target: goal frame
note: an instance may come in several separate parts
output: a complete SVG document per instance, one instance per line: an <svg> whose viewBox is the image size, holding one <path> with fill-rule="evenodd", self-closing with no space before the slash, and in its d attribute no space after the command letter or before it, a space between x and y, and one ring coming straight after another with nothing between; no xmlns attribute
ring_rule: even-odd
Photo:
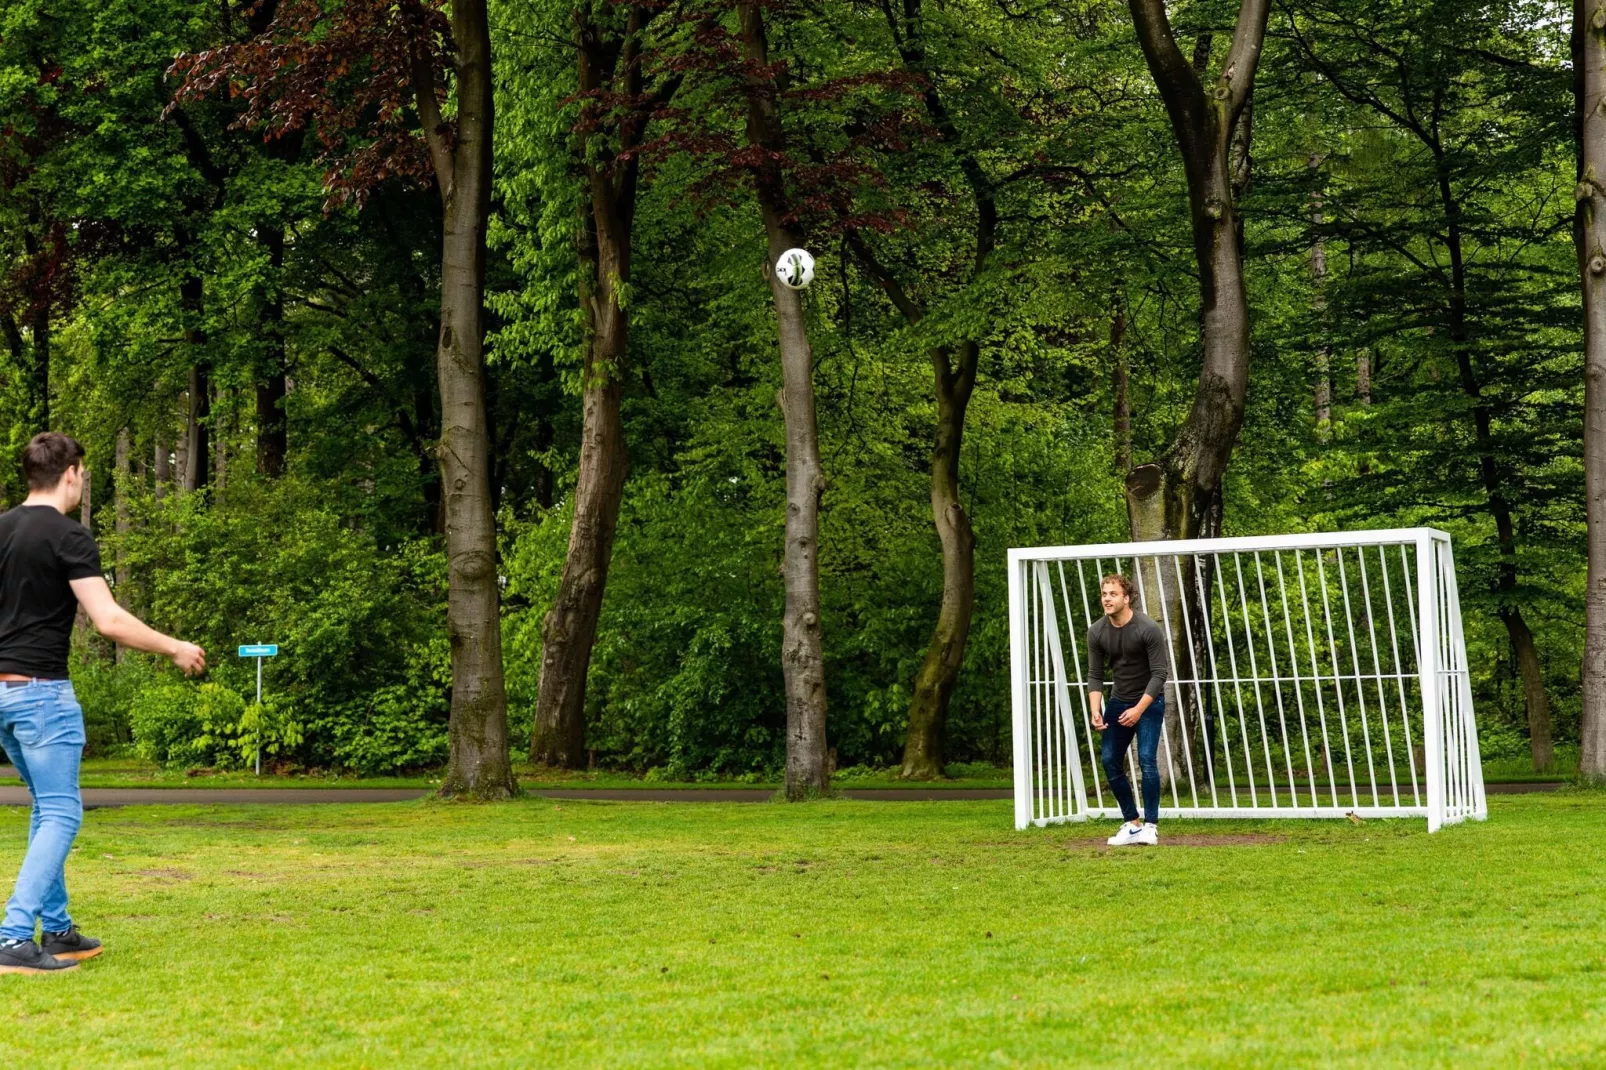
<svg viewBox="0 0 1606 1070"><path fill-rule="evenodd" d="M1431 833L1447 824L1487 818L1487 809L1450 535L1429 527L1342 532L1010 549L1008 562L1015 822L1016 828L1121 816L1110 792L1099 789L1098 737L1089 722L1082 658L1086 627L1098 618L1097 576L1108 563L1138 583L1134 606L1150 614L1167 634L1170 671L1164 697L1180 711L1168 714L1161 745L1171 798L1162 800L1162 818L1264 818L1423 817ZM1232 716L1222 690L1237 691L1246 770L1254 774L1243 691L1253 687L1269 785L1257 792L1251 778L1248 806L1235 783L1227 806L1219 769L1211 767L1203 799L1189 747L1210 762ZM1311 758L1315 724L1304 697L1336 696L1342 715L1346 693L1358 699L1369 784L1360 783L1355 740L1347 718L1342 733L1349 800L1340 799L1326 712L1317 749L1333 790L1326 801ZM1331 672L1323 673L1307 579L1306 552L1323 574L1321 591ZM1367 702L1374 684L1390 784L1379 782ZM1237 608L1228 604L1226 562L1234 567L1245 633L1233 647ZM1303 610L1310 671L1302 676L1292 612L1294 605ZM1292 763L1298 750L1287 728L1291 722L1300 730L1309 777L1302 787ZM1188 663L1200 665L1188 678L1178 673L1176 649L1182 642L1183 624L1190 624ZM1197 624L1188 621L1186 575L1214 577L1198 584ZM1381 671L1391 649L1377 633L1380 592L1392 642L1394 673ZM1233 653L1233 667L1216 663L1213 628L1220 626ZM1272 754L1278 723L1289 776L1280 788ZM1358 642L1353 608L1364 590L1364 629L1373 629L1369 647ZM1179 749L1172 751L1172 728L1195 697L1195 724L1181 724ZM1198 610L1211 607L1210 582L1221 589L1221 610L1215 623ZM1298 567L1302 604L1295 601L1287 579L1289 555ZM1278 654L1285 620L1291 675L1280 673ZM1080 604L1073 604L1066 566L1074 566L1083 589ZM1268 601L1267 554L1276 560L1277 599ZM1259 580L1258 605L1251 605L1244 561ZM1382 593L1365 573L1374 556L1383 573ZM1347 553L1362 570L1352 602ZM1396 750L1402 743L1411 779L1402 785ZM1094 597L1089 607L1085 584L1092 564ZM1340 632L1331 610L1342 590ZM1236 662L1246 647L1250 662L1247 676ZM1276 718L1266 717L1268 692L1275 698ZM1285 689L1290 683L1299 702L1297 714ZM1258 665L1256 642L1272 662ZM1376 671L1362 671L1363 648ZM1257 637L1255 617L1265 620L1266 633ZM1216 690L1216 714L1209 716L1211 689ZM1179 760L1189 782L1180 791ZM1230 775L1232 740L1224 742ZM1135 792L1134 753L1127 756ZM1338 654L1342 642L1354 672ZM1342 589L1324 573L1337 571ZM1274 625L1271 604L1282 613Z"/></svg>

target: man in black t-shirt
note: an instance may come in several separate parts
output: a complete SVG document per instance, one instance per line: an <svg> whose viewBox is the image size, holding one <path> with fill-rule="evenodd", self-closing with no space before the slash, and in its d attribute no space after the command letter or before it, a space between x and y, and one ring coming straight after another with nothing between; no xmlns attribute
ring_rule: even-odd
<svg viewBox="0 0 1606 1070"><path fill-rule="evenodd" d="M205 655L201 647L158 634L117 605L101 572L99 553L90 530L65 515L79 506L84 484L83 446L64 434L46 432L35 437L23 451L23 467L31 491L25 502L0 516L0 743L34 798L28 848L0 927L0 973L36 973L75 968L79 961L101 953L100 942L78 932L69 914L63 867L83 817L78 776L85 736L82 713L67 675L70 635L80 605L101 634L127 647L165 655L190 676L205 671ZM42 928L42 942L33 940L36 924Z"/></svg>

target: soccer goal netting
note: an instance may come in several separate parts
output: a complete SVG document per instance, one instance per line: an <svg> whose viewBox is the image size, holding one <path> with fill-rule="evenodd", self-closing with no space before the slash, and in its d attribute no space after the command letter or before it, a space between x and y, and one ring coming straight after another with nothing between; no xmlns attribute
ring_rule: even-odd
<svg viewBox="0 0 1606 1070"><path fill-rule="evenodd" d="M1124 572L1138 587L1132 603L1159 623L1166 637L1170 667L1160 748L1163 817L1426 817L1429 829L1487 814L1450 538L1439 530L1421 528L1343 533L1015 549L1008 554L1016 827L1120 815L1099 761L1100 738L1089 722L1086 633L1102 613L1098 582L1105 573ZM1138 785L1135 745L1127 754L1131 781Z"/></svg>

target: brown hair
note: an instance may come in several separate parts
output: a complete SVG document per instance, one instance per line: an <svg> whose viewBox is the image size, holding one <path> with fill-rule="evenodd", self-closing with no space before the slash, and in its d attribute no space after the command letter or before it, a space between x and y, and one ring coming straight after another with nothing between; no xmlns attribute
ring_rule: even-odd
<svg viewBox="0 0 1606 1070"><path fill-rule="evenodd" d="M79 464L85 456L85 450L78 441L62 433L46 431L36 435L22 451L22 466L30 490L46 491L54 489L67 469Z"/></svg>
<svg viewBox="0 0 1606 1070"><path fill-rule="evenodd" d="M1134 585L1125 575L1117 573L1103 575L1100 581L1100 590L1104 585L1114 583L1121 587L1126 597L1130 600L1134 594Z"/></svg>

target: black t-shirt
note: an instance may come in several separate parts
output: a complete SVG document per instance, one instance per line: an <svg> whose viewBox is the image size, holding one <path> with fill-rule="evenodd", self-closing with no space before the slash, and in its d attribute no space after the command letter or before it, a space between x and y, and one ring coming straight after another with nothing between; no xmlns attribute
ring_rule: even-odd
<svg viewBox="0 0 1606 1070"><path fill-rule="evenodd" d="M49 506L18 506L0 515L0 672L50 679L67 679L69 643L78 603L68 581L101 575L100 555L92 534L83 525Z"/></svg>

